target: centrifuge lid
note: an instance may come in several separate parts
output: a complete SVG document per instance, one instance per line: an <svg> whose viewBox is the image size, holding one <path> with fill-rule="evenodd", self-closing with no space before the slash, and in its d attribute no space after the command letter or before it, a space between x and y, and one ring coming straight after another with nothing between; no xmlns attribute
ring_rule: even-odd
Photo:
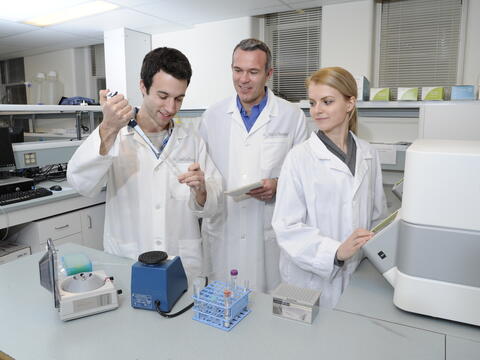
<svg viewBox="0 0 480 360"><path fill-rule="evenodd" d="M40 260L39 264L40 284L49 291L53 293L54 297L54 304L55 308L59 308L60 297L59 293L58 284L58 276L57 255L57 251L54 246L53 241L49 238L47 241L47 251Z"/></svg>

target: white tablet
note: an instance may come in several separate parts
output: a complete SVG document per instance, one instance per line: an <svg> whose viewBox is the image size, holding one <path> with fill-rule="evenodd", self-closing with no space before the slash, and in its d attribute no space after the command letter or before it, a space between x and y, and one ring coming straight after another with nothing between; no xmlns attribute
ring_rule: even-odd
<svg viewBox="0 0 480 360"><path fill-rule="evenodd" d="M257 182L242 186L233 190L225 191L225 194L233 197L245 194L249 192L249 191L263 186L263 182L261 181L257 181Z"/></svg>

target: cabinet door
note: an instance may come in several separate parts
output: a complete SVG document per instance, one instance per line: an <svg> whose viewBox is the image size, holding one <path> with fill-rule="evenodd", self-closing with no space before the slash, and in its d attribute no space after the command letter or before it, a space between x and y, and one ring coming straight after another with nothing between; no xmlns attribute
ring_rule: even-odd
<svg viewBox="0 0 480 360"><path fill-rule="evenodd" d="M105 208L105 204L101 204L80 210L80 214L82 230L83 241L83 245L89 247L94 248L99 250L103 250L103 234L104 230Z"/></svg>

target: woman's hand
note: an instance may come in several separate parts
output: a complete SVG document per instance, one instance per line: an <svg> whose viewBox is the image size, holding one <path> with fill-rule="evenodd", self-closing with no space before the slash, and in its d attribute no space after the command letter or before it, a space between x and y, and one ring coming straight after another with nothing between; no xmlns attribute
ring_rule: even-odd
<svg viewBox="0 0 480 360"><path fill-rule="evenodd" d="M350 258L356 254L361 248L365 243L373 237L374 233L362 228L358 228L343 242L337 250L336 256L339 261L344 261Z"/></svg>

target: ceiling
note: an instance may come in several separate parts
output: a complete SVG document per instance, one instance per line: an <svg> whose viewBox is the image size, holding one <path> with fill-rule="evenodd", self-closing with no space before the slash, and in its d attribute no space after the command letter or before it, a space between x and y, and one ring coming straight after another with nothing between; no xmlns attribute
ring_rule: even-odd
<svg viewBox="0 0 480 360"><path fill-rule="evenodd" d="M39 54L52 51L103 43L103 31L123 27L134 30L153 34L191 28L198 24L246 16L262 15L269 13L301 9L330 4L348 2L353 0L200 0L107 0L120 6L117 9L96 15L42 28L17 22L2 19L2 14L0 10L0 60ZM19 7L25 15L25 19L38 15L39 11L26 6L22 4L23 0L7 0ZM86 0L57 0L57 6L66 7L70 5L87 2ZM42 0L37 2L42 5Z"/></svg>

